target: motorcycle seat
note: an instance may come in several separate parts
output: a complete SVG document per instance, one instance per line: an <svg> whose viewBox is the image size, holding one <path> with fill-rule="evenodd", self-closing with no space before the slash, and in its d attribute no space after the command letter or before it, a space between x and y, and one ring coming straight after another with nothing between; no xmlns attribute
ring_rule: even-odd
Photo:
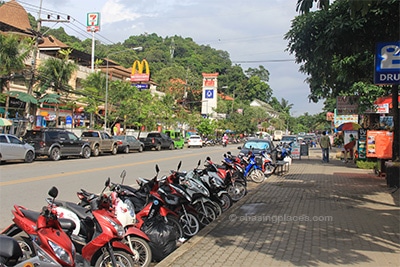
<svg viewBox="0 0 400 267"><path fill-rule="evenodd" d="M21 257L23 256L22 250L21 249L17 241L13 238L8 236L2 235L0 235L0 242L1 244L0 255L2 258L6 258L8 260L17 260Z"/></svg>
<svg viewBox="0 0 400 267"><path fill-rule="evenodd" d="M24 216L31 220L32 221L36 222L38 219L40 215L40 212L24 209L19 210L24 214Z"/></svg>

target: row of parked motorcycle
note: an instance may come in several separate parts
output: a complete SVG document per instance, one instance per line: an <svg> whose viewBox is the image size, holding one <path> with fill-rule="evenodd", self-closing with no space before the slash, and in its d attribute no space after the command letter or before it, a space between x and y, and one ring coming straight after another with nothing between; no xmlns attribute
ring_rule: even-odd
<svg viewBox="0 0 400 267"><path fill-rule="evenodd" d="M180 171L181 163L167 175L159 177L159 166L155 166L156 174L152 179L139 178L135 187L124 183L126 172L121 173L119 182L112 182L110 178L106 180L103 191L98 194L81 189L77 194L79 201L63 201L56 199L59 190L54 187L50 189L47 204L41 211L33 211L19 205L14 205L12 224L0 233L0 266L144 266L148 266L153 261L161 261L181 244L195 235L202 229L247 194L247 181L261 182L274 172L274 162L267 152L257 156L252 153L234 156L227 151L219 165L207 157L202 168L200 159L195 168L188 171Z"/></svg>

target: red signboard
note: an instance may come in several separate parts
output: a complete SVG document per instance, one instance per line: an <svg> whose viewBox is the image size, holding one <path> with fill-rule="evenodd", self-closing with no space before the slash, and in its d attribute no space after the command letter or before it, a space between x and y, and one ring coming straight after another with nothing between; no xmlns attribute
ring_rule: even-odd
<svg viewBox="0 0 400 267"><path fill-rule="evenodd" d="M392 158L392 150L393 136L393 132L385 131L373 131L369 130L368 132L367 130L367 157L374 157L382 159L388 159Z"/></svg>

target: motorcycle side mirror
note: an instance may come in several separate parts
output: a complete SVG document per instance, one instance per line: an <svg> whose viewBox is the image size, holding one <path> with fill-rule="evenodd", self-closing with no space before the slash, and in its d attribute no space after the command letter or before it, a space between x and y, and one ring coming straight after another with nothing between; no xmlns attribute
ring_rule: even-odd
<svg viewBox="0 0 400 267"><path fill-rule="evenodd" d="M240 146L238 146L237 149L239 149L239 150L243 148Z"/></svg>
<svg viewBox="0 0 400 267"><path fill-rule="evenodd" d="M201 164L201 160L199 160L197 164L196 170Z"/></svg>
<svg viewBox="0 0 400 267"><path fill-rule="evenodd" d="M155 167L156 173L159 173L160 170L158 165L157 163Z"/></svg>
<svg viewBox="0 0 400 267"><path fill-rule="evenodd" d="M48 195L51 196L52 198L56 198L58 195L58 189L54 186L49 190Z"/></svg>
<svg viewBox="0 0 400 267"><path fill-rule="evenodd" d="M121 184L125 183L124 182L124 180L126 176L126 170L123 170L120 175L121 180L122 178Z"/></svg>
<svg viewBox="0 0 400 267"><path fill-rule="evenodd" d="M226 152L228 153L226 154L231 155L231 152L229 151Z"/></svg>
<svg viewBox="0 0 400 267"><path fill-rule="evenodd" d="M108 177L105 183L105 187L108 187L110 183L110 177Z"/></svg>
<svg viewBox="0 0 400 267"><path fill-rule="evenodd" d="M209 156L205 159L208 161L212 160L211 159Z"/></svg>
<svg viewBox="0 0 400 267"><path fill-rule="evenodd" d="M179 171L180 167L181 169L182 161L180 161L177 167L177 171Z"/></svg>

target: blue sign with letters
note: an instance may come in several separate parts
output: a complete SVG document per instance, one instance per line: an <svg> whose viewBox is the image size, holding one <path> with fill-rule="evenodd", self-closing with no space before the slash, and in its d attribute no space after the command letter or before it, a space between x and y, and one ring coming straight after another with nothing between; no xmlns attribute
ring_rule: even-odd
<svg viewBox="0 0 400 267"><path fill-rule="evenodd" d="M205 98L208 99L213 99L214 97L214 90L210 89L212 90L205 90Z"/></svg>
<svg viewBox="0 0 400 267"><path fill-rule="evenodd" d="M400 84L400 41L396 42L378 43L377 48L375 60L375 71L374 84L385 84L389 85L396 84Z"/></svg>
<svg viewBox="0 0 400 267"><path fill-rule="evenodd" d="M149 85L147 84L132 84L132 86L134 86L138 88L139 89L148 89Z"/></svg>

